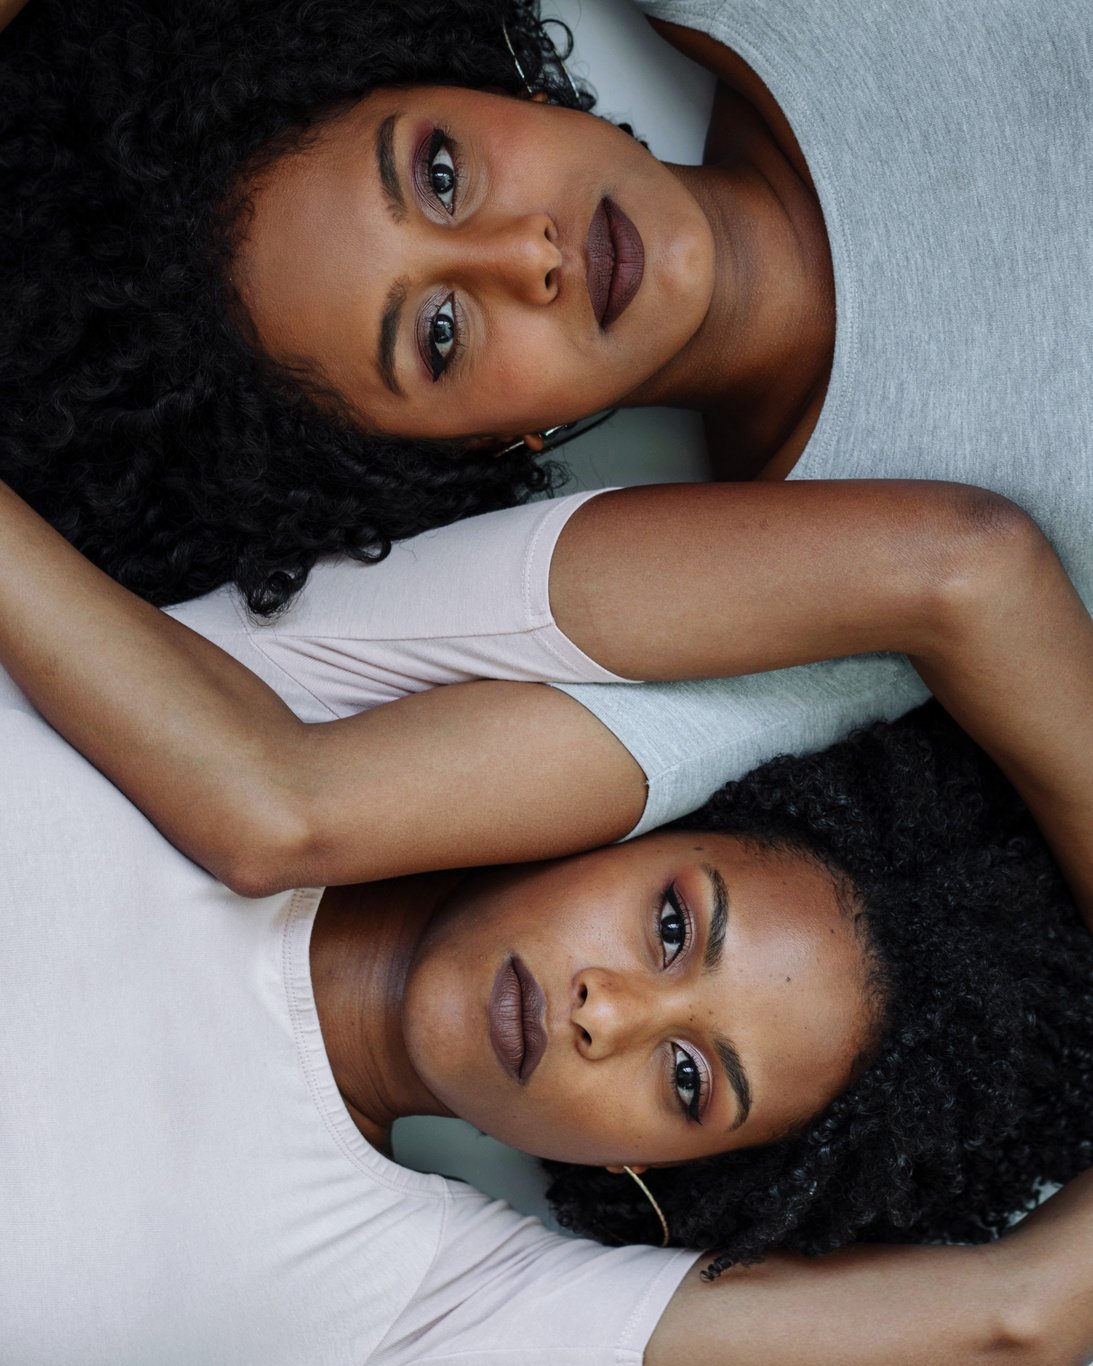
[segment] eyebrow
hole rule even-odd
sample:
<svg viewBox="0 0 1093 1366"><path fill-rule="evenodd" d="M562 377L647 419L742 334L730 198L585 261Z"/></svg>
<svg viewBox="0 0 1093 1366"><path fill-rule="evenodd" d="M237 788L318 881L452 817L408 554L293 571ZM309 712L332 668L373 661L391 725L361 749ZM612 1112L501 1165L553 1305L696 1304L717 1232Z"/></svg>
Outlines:
<svg viewBox="0 0 1093 1366"><path fill-rule="evenodd" d="M725 883L719 871L710 865L703 865L703 870L711 884L714 902L703 958L703 969L707 972L713 971L719 966L722 956L728 916L728 898Z"/></svg>
<svg viewBox="0 0 1093 1366"><path fill-rule="evenodd" d="M402 280L396 280L388 292L381 321L378 351L378 368L386 386L395 396L404 397L404 391L398 381L395 369L395 358L401 313L406 297L406 283Z"/></svg>
<svg viewBox="0 0 1093 1366"><path fill-rule="evenodd" d="M379 126L376 139L376 155L379 178L390 214L398 224L405 221L407 215L406 204L397 168L394 145L395 130L401 115L393 114L386 117Z"/></svg>
<svg viewBox="0 0 1093 1366"><path fill-rule="evenodd" d="M718 870L709 864L702 867L710 882L713 895L713 906L703 959L703 969L707 972L715 970L722 960L729 909L729 900L724 880ZM729 1132L739 1128L746 1120L751 1110L752 1100L750 1083L735 1046L725 1037L715 1033L713 1037L714 1046L726 1078L736 1096L738 1104L738 1115Z"/></svg>
<svg viewBox="0 0 1093 1366"><path fill-rule="evenodd" d="M395 396L404 397L404 392L396 375L395 360L401 315L406 296L405 281L396 280L387 293L381 320L378 349L378 369L385 385ZM389 212L396 223L403 223L407 217L405 200L397 169L394 145L395 132L400 116L392 113L382 121L377 132L375 149L378 175Z"/></svg>
<svg viewBox="0 0 1093 1366"><path fill-rule="evenodd" d="M737 1098L739 1109L738 1116L730 1127L730 1132L739 1128L747 1120L752 1104L751 1087L735 1046L726 1038L715 1033L713 1037L713 1042L726 1077Z"/></svg>

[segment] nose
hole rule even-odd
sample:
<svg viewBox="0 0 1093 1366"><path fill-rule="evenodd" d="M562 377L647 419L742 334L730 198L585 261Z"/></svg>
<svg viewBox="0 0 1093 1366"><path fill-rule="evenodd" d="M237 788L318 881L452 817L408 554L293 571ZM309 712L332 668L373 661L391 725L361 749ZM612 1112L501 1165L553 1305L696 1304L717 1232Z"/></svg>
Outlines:
<svg viewBox="0 0 1093 1366"><path fill-rule="evenodd" d="M503 290L523 302L533 304L548 304L558 295L563 256L558 245L558 230L547 214L533 213L473 221L466 232L457 234L453 239L457 277L461 275L479 291Z"/></svg>
<svg viewBox="0 0 1093 1366"><path fill-rule="evenodd" d="M653 1005L648 992L642 991L630 975L599 968L587 968L578 973L574 981L574 1002L571 1017L577 1033L577 1048L589 1060L603 1059L631 1045L646 1032L655 1029Z"/></svg>

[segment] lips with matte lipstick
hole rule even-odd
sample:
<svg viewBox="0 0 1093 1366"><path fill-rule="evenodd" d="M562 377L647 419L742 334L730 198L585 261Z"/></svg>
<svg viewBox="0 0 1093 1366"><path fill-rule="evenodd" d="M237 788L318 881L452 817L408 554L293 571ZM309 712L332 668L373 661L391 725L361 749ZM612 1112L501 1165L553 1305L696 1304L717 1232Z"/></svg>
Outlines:
<svg viewBox="0 0 1093 1366"><path fill-rule="evenodd" d="M546 1048L547 1038L544 1025L545 999L538 982L519 958L513 954L502 965L495 978L487 1007L490 1041L496 1055L505 1071L521 1085L526 1083L538 1064Z"/></svg>
<svg viewBox="0 0 1093 1366"><path fill-rule="evenodd" d="M592 218L587 239L587 282L594 313L602 328L606 328L624 312L637 292L644 273L644 249L641 237L631 220L612 200L604 197Z"/></svg>

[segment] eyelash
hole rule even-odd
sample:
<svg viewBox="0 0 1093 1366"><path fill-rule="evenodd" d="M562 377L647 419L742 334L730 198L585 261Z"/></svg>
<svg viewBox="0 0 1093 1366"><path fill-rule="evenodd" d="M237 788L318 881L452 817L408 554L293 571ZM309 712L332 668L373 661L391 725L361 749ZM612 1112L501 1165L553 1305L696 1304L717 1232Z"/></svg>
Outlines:
<svg viewBox="0 0 1093 1366"><path fill-rule="evenodd" d="M422 144L417 160L416 174L420 190L424 197L433 198L448 215L454 214L458 196L463 180L463 161L459 146L446 129L436 126L426 142ZM430 172L443 151L449 164L443 168L451 173L450 202L446 204L430 180Z"/></svg>
<svg viewBox="0 0 1093 1366"><path fill-rule="evenodd" d="M670 1083L685 1117L696 1123L700 1123L708 1086L707 1073L699 1058L681 1045L674 1042L670 1046ZM665 969L671 966L690 945L694 933L693 916L673 883L663 893L656 915L656 933L662 949L662 962ZM665 922L675 918L681 922L682 938L678 945L673 944L671 958L665 951L668 947L664 931ZM693 1081L688 1077L689 1084L681 1084L680 1071L685 1067L693 1071ZM681 1094L685 1090L692 1092L690 1101L685 1101Z"/></svg>
<svg viewBox="0 0 1093 1366"><path fill-rule="evenodd" d="M693 924L689 908L679 895L675 885L671 884L663 892L656 916L656 933L662 947L662 951L668 948L665 937L664 928L666 920L674 918L680 920L682 936L680 943L671 947L675 950L669 958L666 952L662 952L662 965L666 968L678 959L688 946L693 936Z"/></svg>
<svg viewBox="0 0 1093 1366"><path fill-rule="evenodd" d="M447 215L454 214L459 189L462 182L462 162L457 145L445 129L436 127L422 146L417 159L416 176L422 195L435 201ZM462 349L461 333L461 312L454 294L448 294L440 303L423 315L419 346L434 383L441 381ZM442 168L450 171L451 178L450 203L445 203L429 177L442 152L447 157L448 165ZM437 338L437 322L447 323L446 336ZM440 346L447 346L448 350L442 351Z"/></svg>
<svg viewBox="0 0 1093 1366"><path fill-rule="evenodd" d="M435 383L443 378L462 347L462 335L461 308L453 292L430 309L423 311L420 322L419 349ZM436 329L439 321L450 322L450 336L445 337L439 344ZM451 349L442 353L438 345L446 345Z"/></svg>

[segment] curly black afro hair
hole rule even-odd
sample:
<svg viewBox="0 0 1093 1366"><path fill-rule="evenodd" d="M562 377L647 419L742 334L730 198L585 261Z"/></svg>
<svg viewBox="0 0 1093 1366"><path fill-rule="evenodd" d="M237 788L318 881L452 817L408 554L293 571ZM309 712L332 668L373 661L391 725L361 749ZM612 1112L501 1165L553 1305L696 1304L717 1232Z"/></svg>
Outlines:
<svg viewBox="0 0 1093 1366"><path fill-rule="evenodd" d="M558 474L522 452L502 458L441 446L368 438L249 349L236 333L222 284L232 225L223 221L241 173L268 145L292 146L332 110L384 83L435 83L525 91L502 37L504 21L530 81L572 106L575 96L551 59L533 0L196 0L35 0L0 38L0 475L94 561L148 600L167 605L234 579L256 613L275 611L301 586L318 555L331 552L381 559L393 541L550 487Z"/></svg>
<svg viewBox="0 0 1093 1366"><path fill-rule="evenodd" d="M725 788L679 827L736 833L760 846L801 850L853 886L860 929L877 966L885 1020L873 1060L852 1086L803 1129L775 1143L645 1175L667 1216L674 1244L719 1250L707 1276L780 1247L816 1255L853 1241L986 1241L1037 1200L1046 1183L1063 1182L1093 1162L1093 938L1080 922L1049 854L1017 796L980 751L933 704L893 725L878 724L815 756L778 758ZM659 1241L657 1219L633 1184L595 1168L546 1163L554 1179L548 1195L565 1226L608 1241Z"/></svg>

